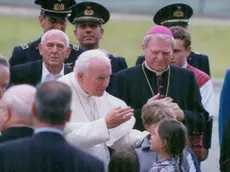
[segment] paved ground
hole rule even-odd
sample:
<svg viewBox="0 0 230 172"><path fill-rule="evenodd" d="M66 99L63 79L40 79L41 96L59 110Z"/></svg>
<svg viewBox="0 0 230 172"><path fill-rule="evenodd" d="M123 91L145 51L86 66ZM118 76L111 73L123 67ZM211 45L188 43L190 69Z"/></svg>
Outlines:
<svg viewBox="0 0 230 172"><path fill-rule="evenodd" d="M218 110L220 90L221 87L216 87L214 97L215 95L215 100L217 107L215 108L216 110L213 126L212 144L211 147L209 156L207 160L202 163L202 172L219 172L219 147L218 130L218 115Z"/></svg>

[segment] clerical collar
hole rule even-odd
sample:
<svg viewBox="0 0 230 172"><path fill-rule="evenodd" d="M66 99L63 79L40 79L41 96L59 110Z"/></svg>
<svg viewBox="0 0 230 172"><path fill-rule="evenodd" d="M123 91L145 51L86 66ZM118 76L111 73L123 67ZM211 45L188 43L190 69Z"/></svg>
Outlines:
<svg viewBox="0 0 230 172"><path fill-rule="evenodd" d="M186 61L185 64L181 67L183 68L187 68L188 64Z"/></svg>
<svg viewBox="0 0 230 172"><path fill-rule="evenodd" d="M158 72L153 70L147 65L146 60L144 63L146 68L151 71L155 73L157 77L158 76L161 76L164 72L168 71L169 67L169 65L164 71Z"/></svg>

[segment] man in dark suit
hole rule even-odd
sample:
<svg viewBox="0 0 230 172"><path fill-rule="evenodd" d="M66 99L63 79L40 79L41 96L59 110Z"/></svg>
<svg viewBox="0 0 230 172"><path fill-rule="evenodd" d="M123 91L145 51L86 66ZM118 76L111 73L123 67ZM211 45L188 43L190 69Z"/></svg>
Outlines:
<svg viewBox="0 0 230 172"><path fill-rule="evenodd" d="M57 29L61 30L65 33L67 22L67 15L71 12L70 7L76 3L75 0L35 0L35 4L39 5L41 6L41 10L39 18L39 22L42 29L43 29L43 33L47 32L49 30L53 29ZM36 40L32 42L24 44L14 47L13 51L12 56L9 61L11 66L22 64L33 61L42 59L42 57L39 52L38 46L41 41L41 37ZM66 60L65 58L65 63L71 67L73 67L77 56L83 52L83 49L76 46L70 44L71 51L68 58Z"/></svg>
<svg viewBox="0 0 230 172"><path fill-rule="evenodd" d="M2 56L0 54L0 100L1 98L8 86L10 81L10 75L9 64L7 60Z"/></svg>
<svg viewBox="0 0 230 172"><path fill-rule="evenodd" d="M202 134L205 130L205 121L207 121L209 116L208 112L202 106L200 93L194 74L189 70L170 65L173 53L174 43L174 39L170 30L163 26L157 26L150 29L144 39L143 46L143 50L146 60L143 64L119 72L115 77L113 85L113 95L123 100L134 109L134 113L136 120L134 128L140 130L144 130L144 128L141 117L141 110L143 105L154 96L160 99L162 98L169 97L173 100L175 108L176 114L178 114L178 120L184 122L187 127L189 132L189 136L199 136L202 145ZM193 147L201 146L199 142L195 142Z"/></svg>
<svg viewBox="0 0 230 172"><path fill-rule="evenodd" d="M100 4L93 2L81 2L71 7L72 13L71 11L71 16L69 17L69 21L76 26L75 27L74 33L75 37L78 41L80 47L86 50L96 49L101 48L100 45L100 41L102 38L104 34L104 30L102 27L103 23L104 24L108 21L110 17L110 13L109 12L105 7ZM113 80L114 74L115 74L119 71L127 68L127 64L125 58L120 56L116 56L104 50L103 50L107 55L109 58L111 62L112 68L112 74L110 78L110 82L108 88L107 86L107 91L110 92L111 90L111 85Z"/></svg>
<svg viewBox="0 0 230 172"><path fill-rule="evenodd" d="M166 6L162 8L154 15L153 19L154 23L158 25L162 25L166 27L179 26L185 28L186 30L189 24L189 20L193 14L193 10L189 5L181 3L174 3L176 4L171 4ZM192 50L190 54L187 58L187 63L201 70L210 76L211 76L210 71L209 60L207 55L198 53L193 51ZM141 64L145 60L145 56L138 56L136 63L136 65Z"/></svg>
<svg viewBox="0 0 230 172"><path fill-rule="evenodd" d="M26 64L16 65L11 68L11 85L20 84L24 83L34 85L34 86L41 82L43 82L51 80L55 80L61 77L66 74L70 73L72 70L64 64L64 60L69 57L68 56L71 50L68 46L69 45L69 41L68 37L65 33L60 30L54 29L47 31L42 37L40 45L39 43L39 48L40 54L43 58L43 61L39 60L27 63Z"/></svg>
<svg viewBox="0 0 230 172"><path fill-rule="evenodd" d="M0 143L2 143L11 140L32 136L33 132L32 125L32 105L34 100L35 92L36 94L36 90L33 86L22 84L24 85L19 85L11 87L4 93L0 103L0 130L2 135L0 137Z"/></svg>
<svg viewBox="0 0 230 172"><path fill-rule="evenodd" d="M65 126L65 123L69 121L71 114L70 105L71 107L71 97L72 95L70 87L62 83L55 81L50 81L45 83L44 83L37 88L37 92L35 98L35 102L33 106L34 127L35 131L32 137L23 139L19 139L0 146L0 171L3 172L43 172L104 172L104 166L101 161L70 145L63 137L63 130Z"/></svg>

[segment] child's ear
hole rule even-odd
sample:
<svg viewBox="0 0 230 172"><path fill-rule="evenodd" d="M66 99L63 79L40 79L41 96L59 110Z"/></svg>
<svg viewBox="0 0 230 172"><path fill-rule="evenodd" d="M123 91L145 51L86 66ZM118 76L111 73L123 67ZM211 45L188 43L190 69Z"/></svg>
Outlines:
<svg viewBox="0 0 230 172"><path fill-rule="evenodd" d="M162 140L162 148L166 148L167 146L167 141L166 140Z"/></svg>

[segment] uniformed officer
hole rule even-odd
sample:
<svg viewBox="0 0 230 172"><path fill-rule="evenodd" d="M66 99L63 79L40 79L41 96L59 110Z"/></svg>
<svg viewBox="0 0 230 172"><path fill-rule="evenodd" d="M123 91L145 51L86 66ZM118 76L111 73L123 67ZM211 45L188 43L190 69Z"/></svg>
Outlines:
<svg viewBox="0 0 230 172"><path fill-rule="evenodd" d="M86 50L96 49L101 48L100 45L100 40L102 39L104 32L104 28L103 30L102 25L106 23L109 19L110 18L110 14L108 10L103 6L100 4L93 2L92 2L86 1L88 2L84 2L78 3L70 8L72 11L70 17L68 18L71 23L75 25L75 28L74 33L75 37L78 41L80 47ZM120 56L114 56L113 54L106 52L108 51L103 50L108 56L111 61L112 69L112 73L110 83L107 89L108 92L110 92L114 74L121 70L125 69L127 68L127 64L125 58Z"/></svg>
<svg viewBox="0 0 230 172"><path fill-rule="evenodd" d="M35 4L40 5L41 7L40 15L39 18L38 16L40 25L43 30L43 34L44 33L49 30L53 29L57 29L61 30L65 33L67 22L67 15L70 14L72 5L76 4L75 0L35 0ZM38 38L38 39L32 42L24 44L14 47L13 51L12 56L9 61L11 66L22 64L33 61L42 59L41 55L39 53L38 45L41 41L41 37ZM76 46L70 45L71 49L72 48L71 52L69 56L65 61L67 65L73 66L73 62L76 60L77 56L83 52L83 50Z"/></svg>
<svg viewBox="0 0 230 172"><path fill-rule="evenodd" d="M166 6L162 8L155 14L153 18L153 22L158 25L162 25L168 27L176 26L180 26L187 29L187 28L189 24L189 20L192 16L193 14L193 10L189 5L181 3L175 3ZM193 51L192 50L190 54L187 58L187 62L191 65L203 71L209 75L210 77L210 71L209 60L207 55L198 53ZM137 58L136 65L141 64L144 60L144 56L140 56Z"/></svg>

